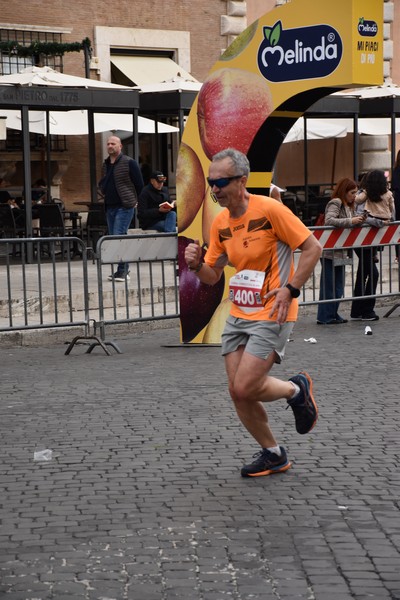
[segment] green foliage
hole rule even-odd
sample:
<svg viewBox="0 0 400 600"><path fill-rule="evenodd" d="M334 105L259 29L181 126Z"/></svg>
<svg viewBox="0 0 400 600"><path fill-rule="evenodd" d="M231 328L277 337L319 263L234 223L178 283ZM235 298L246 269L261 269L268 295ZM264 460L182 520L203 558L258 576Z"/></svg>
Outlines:
<svg viewBox="0 0 400 600"><path fill-rule="evenodd" d="M66 43L47 42L35 41L28 46L22 45L15 41L0 42L0 52L6 52L12 55L24 58L39 54L50 56L59 56L71 52L79 52L86 47L91 51L91 43L89 38L85 38L82 42Z"/></svg>

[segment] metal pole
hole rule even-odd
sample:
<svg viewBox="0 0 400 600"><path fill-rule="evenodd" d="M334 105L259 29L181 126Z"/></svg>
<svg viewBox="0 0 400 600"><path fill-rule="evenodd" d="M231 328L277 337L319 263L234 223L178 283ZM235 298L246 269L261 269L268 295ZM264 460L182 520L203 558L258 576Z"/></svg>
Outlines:
<svg viewBox="0 0 400 600"><path fill-rule="evenodd" d="M396 156L396 113L392 111L391 116L391 170L392 172L395 166Z"/></svg>
<svg viewBox="0 0 400 600"><path fill-rule="evenodd" d="M359 173L359 144L358 121L358 115L354 114L353 137L353 145L354 167L354 180L358 183Z"/></svg>
<svg viewBox="0 0 400 600"><path fill-rule="evenodd" d="M26 235L28 238L32 237L32 194L31 189L32 185L31 176L31 158L30 147L29 124L29 110L27 106L22 106L21 109L22 134L23 152L24 184L26 231ZM32 244L27 244L27 263L33 263L33 248Z"/></svg>
<svg viewBox="0 0 400 600"><path fill-rule="evenodd" d="M48 109L46 112L46 143L47 175L47 202L51 202L52 198L51 189L52 174L51 173L51 148L50 125L50 113Z"/></svg>
<svg viewBox="0 0 400 600"><path fill-rule="evenodd" d="M179 142L181 142L184 129L184 111L183 109L179 109L178 117L179 121Z"/></svg>
<svg viewBox="0 0 400 600"><path fill-rule="evenodd" d="M304 122L304 163L305 185L305 206L308 206L308 155L307 134L307 120L305 116L305 114L303 118Z"/></svg>
<svg viewBox="0 0 400 600"><path fill-rule="evenodd" d="M139 161L139 144L138 123L138 109L134 107L133 114L133 128L134 126L133 133L133 152L134 156L133 157L135 160Z"/></svg>
<svg viewBox="0 0 400 600"><path fill-rule="evenodd" d="M94 120L94 116L93 111L88 109L88 124L89 146L89 167L90 179L91 201L93 203L97 202L97 191L96 168L96 154L95 139Z"/></svg>

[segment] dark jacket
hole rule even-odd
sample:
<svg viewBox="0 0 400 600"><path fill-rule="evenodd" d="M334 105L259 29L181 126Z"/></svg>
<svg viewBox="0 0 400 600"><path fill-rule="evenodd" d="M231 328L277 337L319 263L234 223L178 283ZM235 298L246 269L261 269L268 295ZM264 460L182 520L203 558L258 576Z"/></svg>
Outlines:
<svg viewBox="0 0 400 600"><path fill-rule="evenodd" d="M396 220L400 220L400 166L393 169L392 175L391 188L393 193L395 205L396 213Z"/></svg>
<svg viewBox="0 0 400 600"><path fill-rule="evenodd" d="M159 205L166 201L169 202L169 195L167 190L163 188L159 191L150 183L145 186L139 196L138 207L138 215L140 227L143 229L151 228L152 225L160 221L165 220L167 213L161 212L159 210Z"/></svg>
<svg viewBox="0 0 400 600"><path fill-rule="evenodd" d="M121 153L113 164L109 157L104 161L102 169L102 177L99 183L99 187L104 195L106 208L111 206L115 207L120 206L124 208L134 208L137 204L138 197L143 187L143 180L138 163L133 159Z"/></svg>

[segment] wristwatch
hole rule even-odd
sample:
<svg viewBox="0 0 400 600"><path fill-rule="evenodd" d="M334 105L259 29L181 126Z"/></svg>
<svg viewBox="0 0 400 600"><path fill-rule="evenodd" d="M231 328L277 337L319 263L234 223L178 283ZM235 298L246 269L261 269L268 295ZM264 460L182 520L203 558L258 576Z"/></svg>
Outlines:
<svg viewBox="0 0 400 600"><path fill-rule="evenodd" d="M199 262L199 263L196 267L192 267L188 266L188 270L192 272L198 273L201 269L202 268L204 263L203 262Z"/></svg>
<svg viewBox="0 0 400 600"><path fill-rule="evenodd" d="M289 282L285 287L289 289L290 293L292 298L297 298L299 297L301 292L300 289L293 287Z"/></svg>

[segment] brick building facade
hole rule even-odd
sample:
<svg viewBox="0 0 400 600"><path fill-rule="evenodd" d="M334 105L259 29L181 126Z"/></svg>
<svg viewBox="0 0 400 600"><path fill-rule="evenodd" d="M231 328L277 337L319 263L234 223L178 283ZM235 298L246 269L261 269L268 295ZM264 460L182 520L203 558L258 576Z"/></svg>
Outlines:
<svg viewBox="0 0 400 600"><path fill-rule="evenodd" d="M67 5L56 0L45 2L33 0L25 4L22 12L14 2L6 3L2 8L0 27L0 41L15 40L28 44L30 40L53 41L66 44L89 38L92 42L93 58L91 62L90 77L111 81L110 65L99 64L98 60L104 47L104 36L109 36L114 47L133 49L145 47L149 51L168 51L173 59L200 81L204 79L209 69L230 42L229 36L245 28L245 2L238 0L231 2L220 0L193 3L188 1L155 0L151 2L121 0L110 8L93 0L83 3L78 0L71 0ZM54 187L66 202L89 198L89 171L87 167L88 140L81 136L67 136L66 143L67 150L60 155L54 152L51 159L58 159L53 168L53 183L60 184ZM64 53L61 68L65 73L85 77L85 63L83 53ZM0 160L0 176L5 174L5 161L15 157L16 163L6 176L15 185L20 184L22 176L22 163L12 152L2 153ZM38 150L32 152L32 179L46 175L43 171L43 153ZM101 135L96 135L98 166L102 159L104 141ZM3 65L11 61L3 52L1 56ZM36 57L39 62L45 57Z"/></svg>

